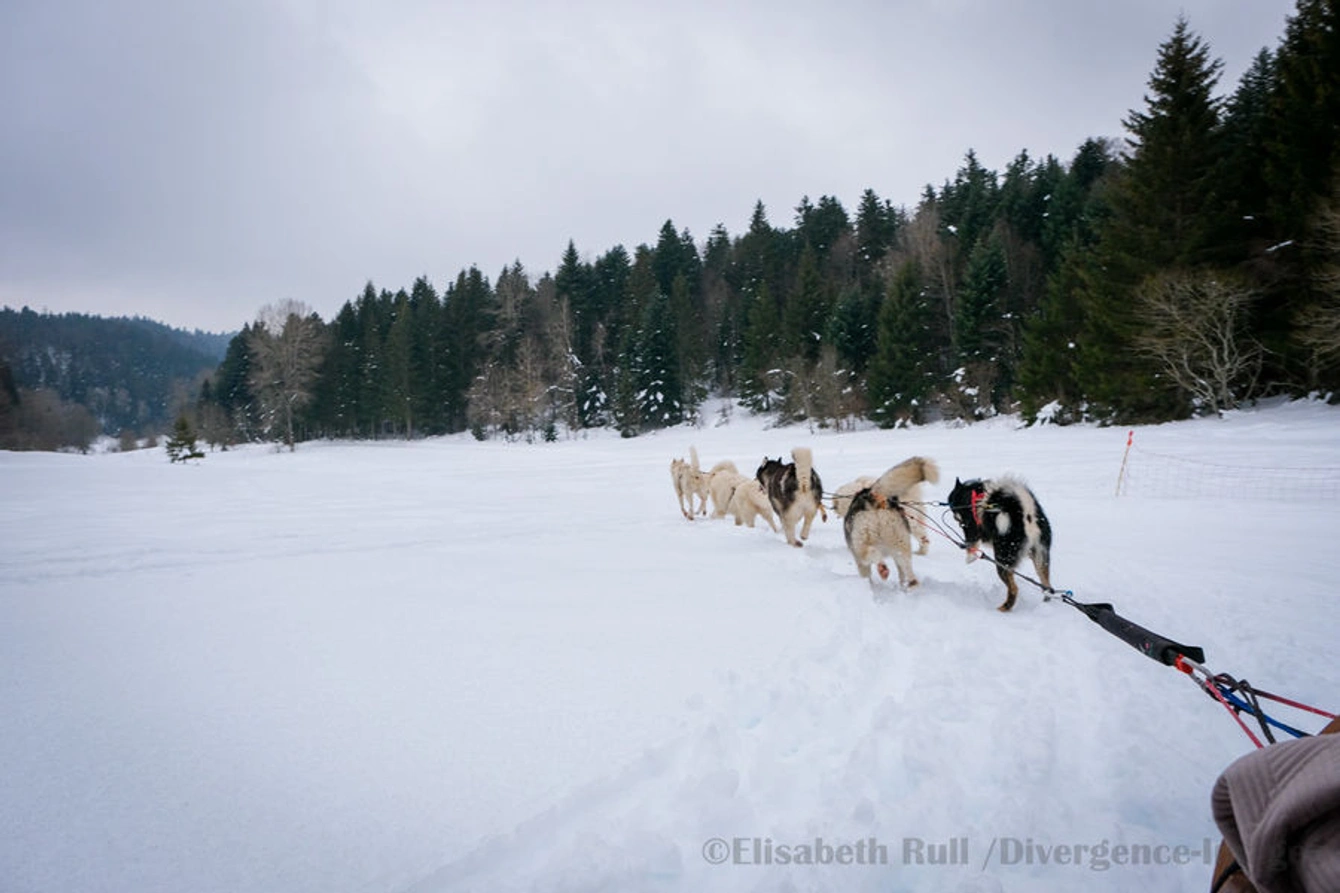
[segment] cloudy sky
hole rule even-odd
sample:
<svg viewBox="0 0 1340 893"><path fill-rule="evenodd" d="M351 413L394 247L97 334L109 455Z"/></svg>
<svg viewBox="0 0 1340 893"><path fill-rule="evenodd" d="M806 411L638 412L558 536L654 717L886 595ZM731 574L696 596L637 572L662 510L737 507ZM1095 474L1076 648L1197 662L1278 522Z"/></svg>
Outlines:
<svg viewBox="0 0 1340 893"><path fill-rule="evenodd" d="M471 264L491 278L516 259L534 276L554 269L570 239L590 259L614 246L653 243L667 218L702 241L718 222L739 235L759 199L776 225L790 226L801 197L835 196L852 212L866 187L899 205L913 205L924 185L951 179L968 149L997 171L1021 150L1066 160L1088 136L1123 136L1121 120L1142 102L1156 53L1181 12L1225 66L1220 92L1229 93L1258 50L1278 44L1293 0L1122 0L937 0L716 2L371 0L3 0L0 17L0 305L109 315L145 315L176 326L222 331L238 328L267 303L287 298L304 301L328 319L368 281L394 291L423 274L441 288Z"/></svg>

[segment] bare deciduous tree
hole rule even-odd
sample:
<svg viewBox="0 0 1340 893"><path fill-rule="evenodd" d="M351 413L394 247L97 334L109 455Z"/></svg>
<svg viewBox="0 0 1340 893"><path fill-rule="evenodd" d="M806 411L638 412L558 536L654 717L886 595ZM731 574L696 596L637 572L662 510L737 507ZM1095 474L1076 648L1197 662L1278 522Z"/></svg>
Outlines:
<svg viewBox="0 0 1340 893"><path fill-rule="evenodd" d="M1145 329L1136 339L1136 349L1156 361L1167 375L1192 398L1194 404L1219 414L1253 395L1262 363L1263 347L1246 332L1247 309L1256 296L1248 286L1226 275L1210 271L1200 272L1175 271L1156 275L1143 282L1136 295Z"/></svg>
<svg viewBox="0 0 1340 893"><path fill-rule="evenodd" d="M261 308L247 344L252 354L251 385L260 403L267 426L272 435L277 428L282 431L284 442L291 450L295 447L294 412L310 401L325 347L325 328L319 317L301 302L286 300Z"/></svg>

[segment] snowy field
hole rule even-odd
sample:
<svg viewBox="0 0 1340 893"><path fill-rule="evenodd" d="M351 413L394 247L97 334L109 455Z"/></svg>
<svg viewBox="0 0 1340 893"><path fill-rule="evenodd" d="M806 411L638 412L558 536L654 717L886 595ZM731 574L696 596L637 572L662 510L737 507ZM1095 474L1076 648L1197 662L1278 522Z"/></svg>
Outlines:
<svg viewBox="0 0 1340 893"><path fill-rule="evenodd" d="M1335 531L1340 529L1340 409L1297 402L1206 420L1136 429L1133 481L1165 455L1213 464L1212 483L1114 496L1127 429L1020 427L1012 420L891 432L772 429L745 414L626 441L605 433L551 444L478 443L464 436L418 442L302 444L294 455L255 446L172 467L161 450L87 456L0 453L0 889L6 891L369 893L456 891L1204 891L1211 872L1202 855L1217 840L1207 803L1217 773L1252 746L1225 711L1174 670L1153 662L1026 584L1013 614L994 611L1004 592L992 568L935 537L912 592L861 581L833 518L797 550L767 529L684 519L676 507L667 464L695 445L705 466L728 457L749 474L763 457L810 445L827 489L915 454L935 457L945 477L927 495L942 500L955 478L1018 473L1032 485L1055 527L1052 582L1084 601L1112 601L1124 617L1206 650L1208 666L1322 707L1340 707ZM1303 487L1261 486L1251 466L1291 470ZM1322 723L1281 711L1310 730Z"/></svg>

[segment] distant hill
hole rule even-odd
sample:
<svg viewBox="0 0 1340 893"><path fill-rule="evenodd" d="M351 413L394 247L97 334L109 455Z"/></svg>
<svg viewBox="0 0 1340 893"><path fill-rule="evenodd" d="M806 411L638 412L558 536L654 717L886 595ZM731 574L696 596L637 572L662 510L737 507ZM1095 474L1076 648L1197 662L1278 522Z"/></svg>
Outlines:
<svg viewBox="0 0 1340 893"><path fill-rule="evenodd" d="M0 309L0 360L8 364L17 388L53 390L62 400L87 406L108 434L167 426L175 392L192 398L200 376L217 368L234 334L181 330L144 318L108 318L79 314L53 314L7 308Z"/></svg>

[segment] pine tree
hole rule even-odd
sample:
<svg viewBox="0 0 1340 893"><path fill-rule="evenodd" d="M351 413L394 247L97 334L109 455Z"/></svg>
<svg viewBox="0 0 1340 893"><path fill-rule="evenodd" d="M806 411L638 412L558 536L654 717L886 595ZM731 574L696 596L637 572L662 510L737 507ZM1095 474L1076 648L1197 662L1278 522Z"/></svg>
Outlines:
<svg viewBox="0 0 1340 893"><path fill-rule="evenodd" d="M258 437L259 429L256 401L250 385L251 371L251 355L249 345L252 329L249 323L230 341L224 358L215 374L214 399L230 422L240 440L250 441Z"/></svg>
<svg viewBox="0 0 1340 893"><path fill-rule="evenodd" d="M1295 15L1290 18L1276 58L1276 83L1271 102L1266 177L1270 189L1272 217L1276 226L1275 236L1281 240L1303 240L1340 164L1340 4L1333 0L1298 0Z"/></svg>
<svg viewBox="0 0 1340 893"><path fill-rule="evenodd" d="M956 174L954 181L945 185L937 200L942 224L955 238L960 248L959 257L968 257L978 241L988 233L996 216L999 199L999 189L996 173L983 167L978 160L974 151L970 150L965 157L965 164Z"/></svg>
<svg viewBox="0 0 1340 893"><path fill-rule="evenodd" d="M861 197L856 220L856 230L858 265L863 281L871 275L897 238L899 224L898 215L889 202L880 198L873 189L866 189Z"/></svg>
<svg viewBox="0 0 1340 893"><path fill-rule="evenodd" d="M165 443L166 451L172 463L204 458L204 454L197 448L197 435L190 421L184 413L179 415L174 425L173 435Z"/></svg>
<svg viewBox="0 0 1340 893"><path fill-rule="evenodd" d="M369 281L359 299L356 308L357 328L359 340L357 355L359 366L357 376L357 419L359 430L372 437L380 436L385 422L392 414L389 408L389 386L384 353L386 332L389 328L391 296L385 289L379 293Z"/></svg>
<svg viewBox="0 0 1340 893"><path fill-rule="evenodd" d="M415 429L426 435L446 433L447 422L439 397L444 377L442 362L443 351L438 341L441 331L439 323L443 311L440 298L436 290L426 277L420 276L414 282L409 295L410 330L410 375L411 379L410 412Z"/></svg>
<svg viewBox="0 0 1340 893"><path fill-rule="evenodd" d="M1223 206L1216 203L1213 177L1222 156L1219 105L1213 93L1221 63L1210 59L1208 47L1190 31L1185 19L1179 19L1171 36L1160 48L1144 112L1132 112L1126 122L1134 152L1110 191L1111 216L1105 220L1097 244L1081 274L1080 300L1084 319L1074 368L1079 386L1100 415L1125 420L1175 417L1185 411L1185 402L1175 385L1160 373L1157 364L1133 349L1142 326L1135 294L1142 281L1158 272L1201 265L1212 258L1212 235Z"/></svg>
<svg viewBox="0 0 1340 893"><path fill-rule="evenodd" d="M312 417L319 430L327 436L344 437L358 435L358 409L360 361L359 349L361 342L355 309L351 302L345 302L330 325L331 337L314 390Z"/></svg>
<svg viewBox="0 0 1340 893"><path fill-rule="evenodd" d="M878 315L881 304L879 300L872 300L857 287L849 287L842 294L835 306L829 325L829 339L835 349L840 362L857 374L863 373L874 354L877 342Z"/></svg>
<svg viewBox="0 0 1340 893"><path fill-rule="evenodd" d="M994 363L999 361L1007 339L1003 331L1008 325L1008 321L1002 319L1005 310L1003 301L1008 281L1004 251L998 239L990 238L978 243L968 261L964 282L959 294L956 323L960 361L969 363L980 362Z"/></svg>
<svg viewBox="0 0 1340 893"><path fill-rule="evenodd" d="M678 337L669 299L658 291L647 306L637 348L636 361L638 414L644 426L653 428L668 427L682 422L684 415L684 390L677 347Z"/></svg>
<svg viewBox="0 0 1340 893"><path fill-rule="evenodd" d="M818 265L818 251L807 242L801 254L794 288L790 291L782 313L781 348L783 357L800 357L811 364L817 360L831 310L827 289Z"/></svg>
<svg viewBox="0 0 1340 893"><path fill-rule="evenodd" d="M921 406L930 388L930 353L927 349L925 321L927 314L920 272L914 263L902 264L896 274L878 316L878 339L875 355L870 364L867 379L867 396L871 416L882 428L917 420L921 417Z"/></svg>
<svg viewBox="0 0 1340 893"><path fill-rule="evenodd" d="M1329 307L1315 286L1319 270L1327 264L1326 236L1316 228L1340 171L1340 53L1340 4L1333 0L1299 0L1275 57L1275 79L1264 129L1266 144L1264 168L1268 213L1265 253L1253 265L1264 263L1269 278L1263 299L1258 303L1252 326L1270 351L1265 375L1303 390L1328 386L1337 376L1318 377L1312 352L1299 339L1298 323Z"/></svg>
<svg viewBox="0 0 1340 893"><path fill-rule="evenodd" d="M1083 416L1081 392L1075 371L1076 349L1082 322L1077 296L1083 287L1083 270L1086 262L1080 240L1076 237L1069 252L1063 253L1058 269L1048 278L1046 295L1038 313L1026 320L1023 331L1022 353L1017 374L1017 393L1022 413L1026 419L1035 420L1044 408L1049 408L1048 420L1063 424L1080 420Z"/></svg>
<svg viewBox="0 0 1340 893"><path fill-rule="evenodd" d="M1100 197L1102 180L1114 165L1112 149L1106 142L1091 138L1081 144L1051 193L1040 235L1045 265L1049 274L1058 268L1063 253L1075 245L1087 247L1093 244L1097 229L1104 215L1105 206Z"/></svg>
<svg viewBox="0 0 1340 893"><path fill-rule="evenodd" d="M569 241L554 279L559 300L566 301L571 315L574 333L574 349L581 362L588 366L597 363L592 344L596 327L601 321L602 314L597 295L595 278L593 268L582 262L573 242Z"/></svg>
<svg viewBox="0 0 1340 893"><path fill-rule="evenodd" d="M1081 419L1083 396L1075 372L1076 353L1084 322L1079 297L1084 285L1085 270L1094 264L1091 255L1098 231L1107 215L1101 187L1114 164L1109 145L1091 138L1081 145L1052 193L1041 234L1044 255L1049 272L1038 309L1024 318L1015 393L1025 417L1032 419L1046 406L1049 419L1063 424Z"/></svg>
<svg viewBox="0 0 1340 893"><path fill-rule="evenodd" d="M746 299L746 321L743 336L743 358L740 372L741 396L744 404L758 413L772 410L772 394L771 371L780 358L781 321L779 309L769 287L764 282L756 292Z"/></svg>
<svg viewBox="0 0 1340 893"><path fill-rule="evenodd" d="M408 295L402 289L396 296L392 311L392 322L388 331L384 352L385 372L388 389L388 408L395 423L407 438L413 437L414 428L415 380L412 355L413 345L413 322Z"/></svg>
<svg viewBox="0 0 1340 893"><path fill-rule="evenodd" d="M850 230L850 221L844 207L835 197L825 195L820 197L817 205L810 205L806 198L797 210L797 227L795 236L802 249L806 245L813 249L817 261L824 261L843 233Z"/></svg>
<svg viewBox="0 0 1340 893"><path fill-rule="evenodd" d="M1270 238L1266 231L1270 193L1264 174L1268 160L1267 147L1271 130L1270 104L1277 80L1274 54L1263 48L1243 75L1235 92L1225 104L1222 124L1223 150L1220 166L1214 177L1219 195L1224 203L1223 228L1217 238L1224 243L1223 259L1229 263L1238 263L1268 247L1259 240Z"/></svg>
<svg viewBox="0 0 1340 893"><path fill-rule="evenodd" d="M488 281L475 266L460 273L444 298L441 335L443 378L443 409L448 432L464 431L468 424L468 393L483 360L485 337L495 326L496 312L495 295Z"/></svg>

